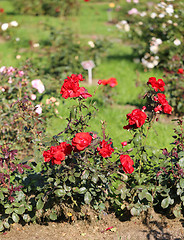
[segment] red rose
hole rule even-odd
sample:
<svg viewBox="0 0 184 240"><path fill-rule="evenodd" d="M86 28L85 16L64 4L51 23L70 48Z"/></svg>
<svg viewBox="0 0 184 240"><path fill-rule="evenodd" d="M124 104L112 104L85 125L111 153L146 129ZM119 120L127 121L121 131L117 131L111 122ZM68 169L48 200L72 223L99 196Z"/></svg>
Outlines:
<svg viewBox="0 0 184 240"><path fill-rule="evenodd" d="M0 8L0 12L3 13L4 13L4 9L2 8Z"/></svg>
<svg viewBox="0 0 184 240"><path fill-rule="evenodd" d="M165 94L159 93L157 95L159 103L162 105L165 103L167 103L167 102Z"/></svg>
<svg viewBox="0 0 184 240"><path fill-rule="evenodd" d="M162 110L162 109L161 105L159 105L153 109L155 110L153 111L157 112L161 112Z"/></svg>
<svg viewBox="0 0 184 240"><path fill-rule="evenodd" d="M105 158L110 157L112 153L113 151L114 153L114 149L111 147L112 143L112 142L109 143L104 140L100 142L100 146L102 147L97 147L97 151L98 150L100 155Z"/></svg>
<svg viewBox="0 0 184 240"><path fill-rule="evenodd" d="M140 127L144 124L147 117L146 113L142 111L139 109L134 109L132 112L132 113L127 114L127 119L129 122L129 124L128 125L123 127L125 129L139 128Z"/></svg>
<svg viewBox="0 0 184 240"><path fill-rule="evenodd" d="M99 80L98 83L99 85L103 84L101 85L110 85L110 87L115 87L118 83L116 79L117 78L110 78L107 80L103 79L105 80Z"/></svg>
<svg viewBox="0 0 184 240"><path fill-rule="evenodd" d="M163 110L163 112L167 114L171 114L172 112L172 107L168 104L166 104L162 106Z"/></svg>
<svg viewBox="0 0 184 240"><path fill-rule="evenodd" d="M120 155L120 159L121 165L120 163L119 168L122 168L125 173L129 173L130 174L134 171L134 167L132 166L134 163L132 159L131 159L129 155Z"/></svg>
<svg viewBox="0 0 184 240"><path fill-rule="evenodd" d="M50 146L52 147L48 150L43 152L44 161L46 162L50 162L51 161L53 165L56 164L61 164L61 160L62 161L66 158L64 157L70 154L72 150L72 146L71 145L66 143L67 142L61 142L63 143L59 143L61 144L57 146Z"/></svg>
<svg viewBox="0 0 184 240"><path fill-rule="evenodd" d="M81 96L80 95L80 91L79 93L80 86L79 88L79 82L75 79L70 78L69 80L68 78L64 80L64 84L62 85L60 93L61 93L63 98L67 99L68 97L72 98Z"/></svg>
<svg viewBox="0 0 184 240"><path fill-rule="evenodd" d="M45 151L43 153L44 160L45 162L49 162L51 160L52 156L51 151L49 150Z"/></svg>
<svg viewBox="0 0 184 240"><path fill-rule="evenodd" d="M99 80L100 84L104 85L108 85L108 80L104 80L106 79L102 80ZM101 82L100 83L100 81L101 81Z"/></svg>
<svg viewBox="0 0 184 240"><path fill-rule="evenodd" d="M149 83L156 92L159 91L157 90L164 91L164 88L165 84L163 80L162 79L158 79L157 82L155 77L150 77L147 83L149 86Z"/></svg>
<svg viewBox="0 0 184 240"><path fill-rule="evenodd" d="M77 133L73 139L72 142L72 146L74 146L77 150L81 151L83 150L90 145L92 140L92 136L87 132L80 132L82 133Z"/></svg>
<svg viewBox="0 0 184 240"><path fill-rule="evenodd" d="M125 142L121 142L122 147L126 146L127 145L127 141L123 141Z"/></svg>
<svg viewBox="0 0 184 240"><path fill-rule="evenodd" d="M60 93L62 94L62 97L66 99L70 97L71 98L79 97L79 96L84 98L86 99L88 97L92 97L92 95L88 93L87 89L86 89L83 87L79 87L79 81L83 81L84 79L82 75L83 74L75 75L77 74L73 74L69 77L68 75L67 79L64 80L64 84L62 85Z"/></svg>
<svg viewBox="0 0 184 240"><path fill-rule="evenodd" d="M166 101L166 97L165 94L158 93L158 95L157 93L159 103L161 104L162 110L164 113L171 114L172 110L172 107L169 105L167 99Z"/></svg>
<svg viewBox="0 0 184 240"><path fill-rule="evenodd" d="M184 69L180 68L179 68L177 73L180 74L184 74Z"/></svg>
<svg viewBox="0 0 184 240"><path fill-rule="evenodd" d="M88 90L83 87L80 87L79 92L80 92L80 96L86 99L89 97L92 97L92 95L88 93Z"/></svg>
<svg viewBox="0 0 184 240"><path fill-rule="evenodd" d="M52 146L50 149L52 156L52 157L51 161L53 165L56 164L61 164L61 160L62 162L65 158L65 155L63 151L62 153L60 146Z"/></svg>
<svg viewBox="0 0 184 240"><path fill-rule="evenodd" d="M111 78L108 80L108 84L111 85L109 86L113 88L114 87L119 83L117 82L116 78Z"/></svg>
<svg viewBox="0 0 184 240"><path fill-rule="evenodd" d="M64 152L65 155L70 155L72 150L72 146L71 145L66 143L67 142L62 142L62 144L61 142L59 146L62 152Z"/></svg>

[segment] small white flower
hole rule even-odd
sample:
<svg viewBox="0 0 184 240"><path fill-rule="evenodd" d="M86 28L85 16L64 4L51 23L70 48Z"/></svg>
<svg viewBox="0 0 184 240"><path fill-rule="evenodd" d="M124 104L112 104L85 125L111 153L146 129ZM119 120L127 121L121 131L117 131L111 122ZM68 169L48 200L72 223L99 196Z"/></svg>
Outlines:
<svg viewBox="0 0 184 240"><path fill-rule="evenodd" d="M4 66L3 65L0 69L0 73L5 73L6 71L6 67Z"/></svg>
<svg viewBox="0 0 184 240"><path fill-rule="evenodd" d="M153 20L157 15L154 11L153 13L150 14L152 15L150 15Z"/></svg>
<svg viewBox="0 0 184 240"><path fill-rule="evenodd" d="M6 31L8 28L9 24L7 23L3 23L1 26L2 31Z"/></svg>
<svg viewBox="0 0 184 240"><path fill-rule="evenodd" d="M170 24L174 23L171 21L173 20L171 20L166 21Z"/></svg>
<svg viewBox="0 0 184 240"><path fill-rule="evenodd" d="M16 21L11 21L10 24L10 26L15 27L17 27L18 26L18 22Z"/></svg>
<svg viewBox="0 0 184 240"><path fill-rule="evenodd" d="M34 48L38 48L40 46L39 43L34 43L33 46Z"/></svg>
<svg viewBox="0 0 184 240"><path fill-rule="evenodd" d="M92 48L96 47L95 46L94 42L92 41L88 41L88 45Z"/></svg>
<svg viewBox="0 0 184 240"><path fill-rule="evenodd" d="M31 94L30 98L32 98L30 99L34 101L36 99L36 95L35 94Z"/></svg>
<svg viewBox="0 0 184 240"><path fill-rule="evenodd" d="M12 77L9 77L8 82L9 83L11 84L13 81L12 82Z"/></svg>
<svg viewBox="0 0 184 240"><path fill-rule="evenodd" d="M21 55L17 55L16 58L16 59L20 59L21 57Z"/></svg>
<svg viewBox="0 0 184 240"><path fill-rule="evenodd" d="M175 39L174 42L175 45L178 46L182 43L181 42L179 39Z"/></svg>
<svg viewBox="0 0 184 240"><path fill-rule="evenodd" d="M164 18L165 16L166 15L162 13L157 16L160 18Z"/></svg>
<svg viewBox="0 0 184 240"><path fill-rule="evenodd" d="M127 21L126 20L123 20L119 23L123 25L127 24Z"/></svg>
<svg viewBox="0 0 184 240"><path fill-rule="evenodd" d="M174 12L173 5L168 5L165 9L166 12L171 16Z"/></svg>
<svg viewBox="0 0 184 240"><path fill-rule="evenodd" d="M32 83L32 87L38 90L39 93L43 93L45 90L45 88L43 84L40 79L36 79L31 82Z"/></svg>
<svg viewBox="0 0 184 240"><path fill-rule="evenodd" d="M150 46L150 51L154 53L155 55L158 51L158 46L156 45L152 45L154 46Z"/></svg>
<svg viewBox="0 0 184 240"><path fill-rule="evenodd" d="M159 62L159 61L155 59L153 62L154 66L157 66Z"/></svg>
<svg viewBox="0 0 184 240"><path fill-rule="evenodd" d="M164 23L162 24L162 28L166 28L167 25Z"/></svg>
<svg viewBox="0 0 184 240"><path fill-rule="evenodd" d="M35 112L40 115L42 112L42 107L40 105L37 105L36 104L35 109L36 107Z"/></svg>
<svg viewBox="0 0 184 240"><path fill-rule="evenodd" d="M156 44L158 45L162 44L162 40L159 38L158 37L155 41Z"/></svg>
<svg viewBox="0 0 184 240"><path fill-rule="evenodd" d="M20 42L20 38L18 37L14 39L18 42L19 40Z"/></svg>
<svg viewBox="0 0 184 240"><path fill-rule="evenodd" d="M125 24L124 26L124 30L127 32L131 31L130 30L130 28L129 24Z"/></svg>
<svg viewBox="0 0 184 240"><path fill-rule="evenodd" d="M147 15L148 14L144 11L140 13L140 16L143 17Z"/></svg>
<svg viewBox="0 0 184 240"><path fill-rule="evenodd" d="M179 17L176 13L174 16L175 18L179 18Z"/></svg>

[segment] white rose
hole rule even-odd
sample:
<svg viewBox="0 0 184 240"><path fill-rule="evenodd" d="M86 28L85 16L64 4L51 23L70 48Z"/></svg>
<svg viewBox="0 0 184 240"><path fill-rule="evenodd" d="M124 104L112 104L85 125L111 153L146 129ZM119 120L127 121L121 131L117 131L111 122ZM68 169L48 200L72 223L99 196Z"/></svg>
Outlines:
<svg viewBox="0 0 184 240"><path fill-rule="evenodd" d="M175 39L174 42L175 45L178 46L182 43L181 42L179 39Z"/></svg>
<svg viewBox="0 0 184 240"><path fill-rule="evenodd" d="M1 25L1 27L2 31L6 31L8 28L9 24L7 23L5 23Z"/></svg>

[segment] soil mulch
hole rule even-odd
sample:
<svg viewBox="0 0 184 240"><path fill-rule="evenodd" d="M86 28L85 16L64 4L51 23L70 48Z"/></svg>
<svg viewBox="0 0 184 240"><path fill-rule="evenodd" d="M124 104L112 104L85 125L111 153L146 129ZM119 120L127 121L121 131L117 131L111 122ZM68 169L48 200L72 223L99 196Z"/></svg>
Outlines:
<svg viewBox="0 0 184 240"><path fill-rule="evenodd" d="M10 231L9 231L4 235L0 235L1 240L57 240L62 240L60 239L69 240L184 240L184 219L176 220L178 219L168 219L159 214L154 213L147 223L140 218L133 217L128 221L121 221L112 214L105 214L101 220L97 220L95 217L91 222L82 220L70 223L62 222L63 223L50 222L45 225L33 224L22 226L18 224L14 224Z"/></svg>

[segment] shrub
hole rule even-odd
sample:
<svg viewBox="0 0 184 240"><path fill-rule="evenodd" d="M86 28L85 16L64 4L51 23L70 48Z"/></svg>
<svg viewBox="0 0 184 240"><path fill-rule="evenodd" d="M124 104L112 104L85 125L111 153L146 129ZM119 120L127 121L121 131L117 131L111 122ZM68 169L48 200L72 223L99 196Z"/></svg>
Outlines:
<svg viewBox="0 0 184 240"><path fill-rule="evenodd" d="M93 41L89 41L88 44L82 43L74 33L70 29L66 28L58 29L54 27L47 26L45 27L49 29L50 35L47 40L40 43L41 48L40 51L37 51L37 56L32 60L34 67L38 69L39 76L49 75L55 78L60 79L64 79L68 75L72 75L70 74L80 72L84 75L87 71L82 68L81 63L83 61L90 60L94 61L95 65L99 65L101 63L101 59L106 56L106 52L111 45L107 40L103 40L97 39ZM57 82L60 84L62 82Z"/></svg>
<svg viewBox="0 0 184 240"><path fill-rule="evenodd" d="M62 16L66 16L70 15L74 13L76 14L79 11L80 5L78 0L72 0L64 1L53 0L55 1L47 0L42 1L40 0L34 0L28 3L23 2L25 1L20 0L16 1L14 0L13 3L15 6L15 11L18 13L28 14L35 15L48 15L57 17L61 15Z"/></svg>
<svg viewBox="0 0 184 240"><path fill-rule="evenodd" d="M155 207L155 210L164 209L173 209L174 216L180 216L181 212L183 197L183 164L184 148L183 129L182 120L178 119L180 129L175 131L175 147L169 152L164 148L160 154L160 151L152 146L147 146L146 141L150 128L161 112L171 114L172 109L163 93L165 86L163 80L152 77L148 80L149 90L145 97L148 97L148 106L141 109L135 109L127 115L128 124L124 128L132 133L132 138L128 141L121 142L123 148L119 150L113 146L112 140L106 135L105 130L104 122L102 122L102 137L100 137L93 131L89 130L89 120L93 118L96 109L94 104L86 105L85 100L93 96L84 87L80 87L80 82L85 80L81 74L73 74L65 79L60 92L64 99L73 99L77 102L70 110L70 114L67 120L67 125L65 129L53 137L51 141L45 139L38 146L37 157L30 162L16 165L11 165L14 158L15 152L3 146L1 154L1 166L3 170L0 180L3 187L3 192L0 196L0 207L1 211L0 222L1 231L10 227L11 222L37 222L60 219L61 217L72 221L76 218L88 218L88 212L82 208L86 205L100 212L108 209L109 204L117 214L122 215L128 210L133 215L138 215L142 212L146 211L151 207ZM29 170L21 174L25 167ZM14 186L10 189L10 184Z"/></svg>
<svg viewBox="0 0 184 240"><path fill-rule="evenodd" d="M135 43L134 52L137 54L145 68L153 68L156 66L168 68L169 66L168 61L173 59L173 57L179 57L183 58L183 35L182 33L184 28L183 21L184 17L182 9L183 9L183 2L176 0L172 2L165 2L161 1L153 3L147 3L147 5L142 4L138 4L133 8L126 12L124 12L125 17L124 21L121 22L116 26L127 33L126 35Z"/></svg>

